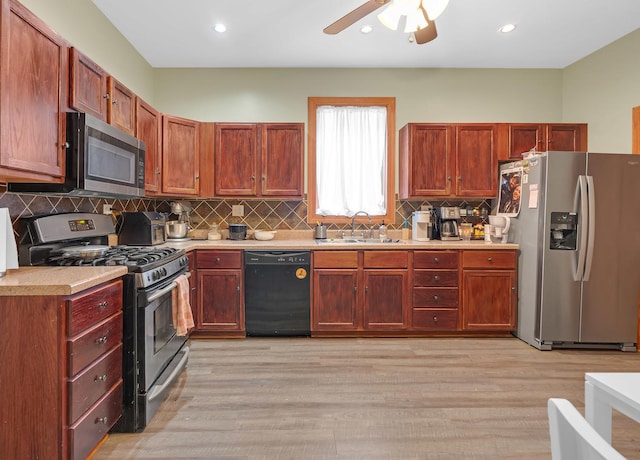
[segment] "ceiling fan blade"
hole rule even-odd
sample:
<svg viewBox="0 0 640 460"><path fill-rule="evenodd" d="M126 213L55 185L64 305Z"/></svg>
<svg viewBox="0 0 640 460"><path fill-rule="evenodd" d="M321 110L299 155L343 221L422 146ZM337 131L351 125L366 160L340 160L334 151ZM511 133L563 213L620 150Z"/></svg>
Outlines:
<svg viewBox="0 0 640 460"><path fill-rule="evenodd" d="M413 34L417 44L424 44L433 40L437 37L437 30L435 24L435 22L430 19L427 12L421 4L420 6L427 21L427 27L418 30Z"/></svg>
<svg viewBox="0 0 640 460"><path fill-rule="evenodd" d="M385 5L389 0L370 0L365 3L328 26L323 31L327 34L336 34L340 32L379 8Z"/></svg>

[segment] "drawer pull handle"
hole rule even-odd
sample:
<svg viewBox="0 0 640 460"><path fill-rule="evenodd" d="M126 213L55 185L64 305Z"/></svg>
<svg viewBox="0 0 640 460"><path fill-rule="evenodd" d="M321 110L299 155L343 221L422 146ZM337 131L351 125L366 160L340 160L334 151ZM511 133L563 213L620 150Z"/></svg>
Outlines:
<svg viewBox="0 0 640 460"><path fill-rule="evenodd" d="M438 318L435 314L433 317L433 321L434 323L438 323Z"/></svg>
<svg viewBox="0 0 640 460"><path fill-rule="evenodd" d="M98 309L99 311L103 311L108 305L108 302L106 301L101 301L98 305Z"/></svg>
<svg viewBox="0 0 640 460"><path fill-rule="evenodd" d="M435 282L439 281L439 276L437 275L434 276L434 281L437 281Z"/></svg>
<svg viewBox="0 0 640 460"><path fill-rule="evenodd" d="M433 297L435 302L438 302L439 300L438 295L434 295Z"/></svg>
<svg viewBox="0 0 640 460"><path fill-rule="evenodd" d="M436 264L439 263L439 259L440 258L436 257L435 256L434 261Z"/></svg>
<svg viewBox="0 0 640 460"><path fill-rule="evenodd" d="M220 264L219 263L221 262L221 258L220 257L216 257L216 263Z"/></svg>
<svg viewBox="0 0 640 460"><path fill-rule="evenodd" d="M105 382L107 379L107 375L100 375L102 376L97 376L94 378L94 382Z"/></svg>
<svg viewBox="0 0 640 460"><path fill-rule="evenodd" d="M106 344L108 340L108 337L106 336L104 336L97 339L96 340L96 344Z"/></svg>
<svg viewBox="0 0 640 460"><path fill-rule="evenodd" d="M493 263L493 259L490 257L487 259L489 263Z"/></svg>
<svg viewBox="0 0 640 460"><path fill-rule="evenodd" d="M97 424L101 423L106 425L107 423L108 425L108 417L104 416L106 417L101 417L96 419L95 424Z"/></svg>

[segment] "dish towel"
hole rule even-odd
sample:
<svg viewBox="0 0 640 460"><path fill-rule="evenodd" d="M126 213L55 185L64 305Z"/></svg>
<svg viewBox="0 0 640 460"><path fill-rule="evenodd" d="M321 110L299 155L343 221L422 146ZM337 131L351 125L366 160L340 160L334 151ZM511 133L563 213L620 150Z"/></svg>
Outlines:
<svg viewBox="0 0 640 460"><path fill-rule="evenodd" d="M188 329L194 327L194 323L191 306L189 301L190 291L189 281L186 275L179 275L175 281L177 286L173 294L173 307L172 311L173 315L173 322L177 336L186 336Z"/></svg>

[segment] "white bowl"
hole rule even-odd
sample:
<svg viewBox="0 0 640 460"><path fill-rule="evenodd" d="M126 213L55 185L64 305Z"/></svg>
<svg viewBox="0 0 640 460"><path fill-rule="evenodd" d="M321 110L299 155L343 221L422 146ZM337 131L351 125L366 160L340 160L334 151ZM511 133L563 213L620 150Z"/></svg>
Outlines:
<svg viewBox="0 0 640 460"><path fill-rule="evenodd" d="M263 240L261 241L272 240L275 236L276 232L275 230L271 231L261 230L255 230L254 232L254 236L256 240Z"/></svg>

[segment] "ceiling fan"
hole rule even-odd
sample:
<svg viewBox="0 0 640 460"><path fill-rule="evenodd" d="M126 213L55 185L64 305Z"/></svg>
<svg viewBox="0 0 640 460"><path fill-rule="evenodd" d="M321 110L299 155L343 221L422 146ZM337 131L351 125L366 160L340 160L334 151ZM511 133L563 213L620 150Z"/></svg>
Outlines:
<svg viewBox="0 0 640 460"><path fill-rule="evenodd" d="M405 32L411 33L417 44L423 44L433 40L438 36L434 21L445 9L450 0L368 0L368 1L339 19L327 27L323 31L328 34L337 34L374 11L386 5L388 7L379 14L378 18L384 25L393 30L397 29L401 17L406 16Z"/></svg>

